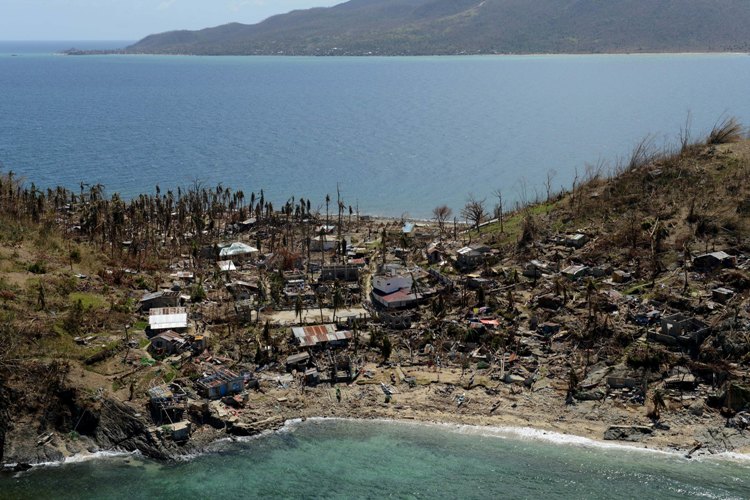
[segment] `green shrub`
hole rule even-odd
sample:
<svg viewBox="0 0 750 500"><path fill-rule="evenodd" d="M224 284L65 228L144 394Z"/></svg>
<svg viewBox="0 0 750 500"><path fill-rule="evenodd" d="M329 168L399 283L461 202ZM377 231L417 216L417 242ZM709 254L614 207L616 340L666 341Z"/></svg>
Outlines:
<svg viewBox="0 0 750 500"><path fill-rule="evenodd" d="M204 301L206 298L206 293L204 289L201 285L193 285L190 296L193 303L198 303Z"/></svg>
<svg viewBox="0 0 750 500"><path fill-rule="evenodd" d="M45 274L47 273L47 269L45 264L40 262L36 262L32 264L30 264L27 268L28 272L30 272L34 274Z"/></svg>

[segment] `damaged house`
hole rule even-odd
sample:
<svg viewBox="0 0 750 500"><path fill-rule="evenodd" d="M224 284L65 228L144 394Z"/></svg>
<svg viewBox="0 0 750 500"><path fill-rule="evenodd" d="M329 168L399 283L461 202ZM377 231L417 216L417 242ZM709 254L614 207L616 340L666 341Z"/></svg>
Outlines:
<svg viewBox="0 0 750 500"><path fill-rule="evenodd" d="M172 330L178 333L185 332L188 328L188 318L187 309L183 307L171 307L167 308L158 308L150 309L149 314L149 332L151 336L170 330Z"/></svg>
<svg viewBox="0 0 750 500"><path fill-rule="evenodd" d="M474 269L485 263L486 259L490 257L492 254L491 248L485 245L476 244L460 248L456 253L456 267L462 271L469 271Z"/></svg>
<svg viewBox="0 0 750 500"><path fill-rule="evenodd" d="M236 242L229 245L219 246L219 258L222 260L242 261L252 259L259 253L258 249L246 244L240 242Z"/></svg>
<svg viewBox="0 0 750 500"><path fill-rule="evenodd" d="M708 271L723 268L733 268L736 264L736 258L722 251L703 254L698 256L693 259L693 267L698 270Z"/></svg>
<svg viewBox="0 0 750 500"><path fill-rule="evenodd" d="M244 390L244 377L233 372L223 367L217 367L213 373L205 376L196 382L196 386L201 394L211 400L219 399L225 396L239 393Z"/></svg>
<svg viewBox="0 0 750 500"><path fill-rule="evenodd" d="M174 383L169 385L162 385L153 387L148 390L149 398L149 405L153 419L156 424L160 424L163 422L176 422L182 420L183 415L187 407L188 397L184 390L178 385Z"/></svg>
<svg viewBox="0 0 750 500"><path fill-rule="evenodd" d="M153 353L159 356L168 356L174 354L178 354L183 352L187 349L189 345L186 339L179 334L171 330L166 331L158 334L151 339L150 350Z"/></svg>
<svg viewBox="0 0 750 500"><path fill-rule="evenodd" d="M424 295L412 289L413 285L413 280L411 276L392 273L384 275L373 276L371 297L373 302L387 309L402 309L415 307L424 300Z"/></svg>
<svg viewBox="0 0 750 500"><path fill-rule="evenodd" d="M691 349L699 347L710 333L710 328L705 323L682 313L678 313L667 316L661 318L661 329L660 333L654 332L649 333L649 339L671 346L679 346Z"/></svg>
<svg viewBox="0 0 750 500"><path fill-rule="evenodd" d="M312 348L319 347L338 347L345 346L352 338L352 331L338 331L335 324L320 325L301 327L292 327L292 333L296 343L303 348L308 347Z"/></svg>
<svg viewBox="0 0 750 500"><path fill-rule="evenodd" d="M168 290L163 290L144 295L139 302L139 310L146 312L152 309L175 307L180 307L180 292Z"/></svg>

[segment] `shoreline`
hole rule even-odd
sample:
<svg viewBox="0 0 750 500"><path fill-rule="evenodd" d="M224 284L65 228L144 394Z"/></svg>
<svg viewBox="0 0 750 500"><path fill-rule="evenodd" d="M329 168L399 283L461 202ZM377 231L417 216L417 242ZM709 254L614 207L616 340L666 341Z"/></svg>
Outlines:
<svg viewBox="0 0 750 500"><path fill-rule="evenodd" d="M700 461L708 459L746 463L750 462L750 449L745 452L727 451L718 453L702 452L691 455L686 453L687 449L657 446L651 447L646 443L625 443L618 441L606 441L589 434L569 432L564 429L552 430L532 425L492 424L472 424L450 419L439 420L433 419L342 416L311 416L286 419L278 426L250 436L223 436L209 442L196 451L187 454L175 456L168 460L158 460L145 456L139 451L115 451L105 450L75 454L58 461L52 461L33 464L27 470L13 470L12 467L19 464L5 464L6 469L0 472L14 477L18 475L39 470L99 460L132 458L159 464L165 464L171 462L190 462L202 456L220 452L221 445L245 444L275 434L294 432L298 427L307 423L326 423L345 422L428 427L441 429L454 433L484 438L507 439L523 442L529 441L558 446L575 447L599 450L609 453L618 451L642 453L680 459L686 461Z"/></svg>

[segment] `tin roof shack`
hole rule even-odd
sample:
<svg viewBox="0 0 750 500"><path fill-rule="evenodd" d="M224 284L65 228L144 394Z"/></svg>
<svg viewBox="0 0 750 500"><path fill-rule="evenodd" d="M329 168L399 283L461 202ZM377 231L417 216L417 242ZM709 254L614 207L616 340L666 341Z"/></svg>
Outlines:
<svg viewBox="0 0 750 500"><path fill-rule="evenodd" d="M167 290L169 291L158 291L144 295L139 302L139 310L144 311L148 311L151 309L174 307L180 307L180 293L176 291Z"/></svg>
<svg viewBox="0 0 750 500"><path fill-rule="evenodd" d="M151 352L158 356L167 356L184 352L188 346L188 342L179 334L171 330L168 330L153 337L150 344L149 349Z"/></svg>
<svg viewBox="0 0 750 500"><path fill-rule="evenodd" d="M180 421L169 425L168 427L171 429L172 435L172 439L176 442L184 442L188 440L190 436L191 430L191 421Z"/></svg>
<svg viewBox="0 0 750 500"><path fill-rule="evenodd" d="M326 324L324 325L319 325L303 327L292 327L292 333L299 346L303 348L308 347L312 348L319 347L345 347L352 338L352 331L337 331L336 324Z"/></svg>
<svg viewBox="0 0 750 500"><path fill-rule="evenodd" d="M259 253L258 249L240 242L235 242L228 245L224 244L219 246L219 258L222 260L233 260L242 261L252 259Z"/></svg>
<svg viewBox="0 0 750 500"><path fill-rule="evenodd" d="M184 390L178 385L173 383L169 385L162 385L153 387L148 390L149 398L149 407L151 411L153 421L158 425L164 422L173 422L180 421L187 407L188 398Z"/></svg>
<svg viewBox="0 0 750 500"><path fill-rule="evenodd" d="M223 367L217 367L213 373L202 378L197 381L196 385L200 393L209 399L216 400L228 395L235 394L242 392L244 388L244 377L233 372Z"/></svg>
<svg viewBox="0 0 750 500"><path fill-rule="evenodd" d="M171 307L169 308L157 308L149 310L149 336L153 336L165 331L170 330L180 333L186 331L188 327L188 318L187 309L183 307Z"/></svg>
<svg viewBox="0 0 750 500"><path fill-rule="evenodd" d="M682 313L678 313L661 318L661 333L651 332L649 335L649 339L668 345L675 346L679 346L694 351L700 346L710 333L710 328L704 323L694 318L688 317Z"/></svg>
<svg viewBox="0 0 750 500"><path fill-rule="evenodd" d="M693 260L693 267L698 270L706 271L710 271L722 268L733 268L736 264L736 258L722 251L708 253L697 256Z"/></svg>
<svg viewBox="0 0 750 500"><path fill-rule="evenodd" d="M286 369L289 373L296 369L299 372L306 370L310 360L310 354L307 352L303 352L287 357L286 362Z"/></svg>
<svg viewBox="0 0 750 500"><path fill-rule="evenodd" d="M477 244L476 244L460 248L456 253L456 268L461 271L471 271L484 263L486 258L489 258L491 254L491 250L488 246Z"/></svg>

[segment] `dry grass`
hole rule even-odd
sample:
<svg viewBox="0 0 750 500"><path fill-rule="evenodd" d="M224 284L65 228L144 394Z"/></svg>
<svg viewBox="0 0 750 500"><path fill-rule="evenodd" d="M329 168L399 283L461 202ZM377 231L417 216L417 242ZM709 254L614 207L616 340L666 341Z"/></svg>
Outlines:
<svg viewBox="0 0 750 500"><path fill-rule="evenodd" d="M729 117L723 119L715 124L708 136L706 140L706 145L715 145L732 143L741 141L745 135L744 127L733 117Z"/></svg>

